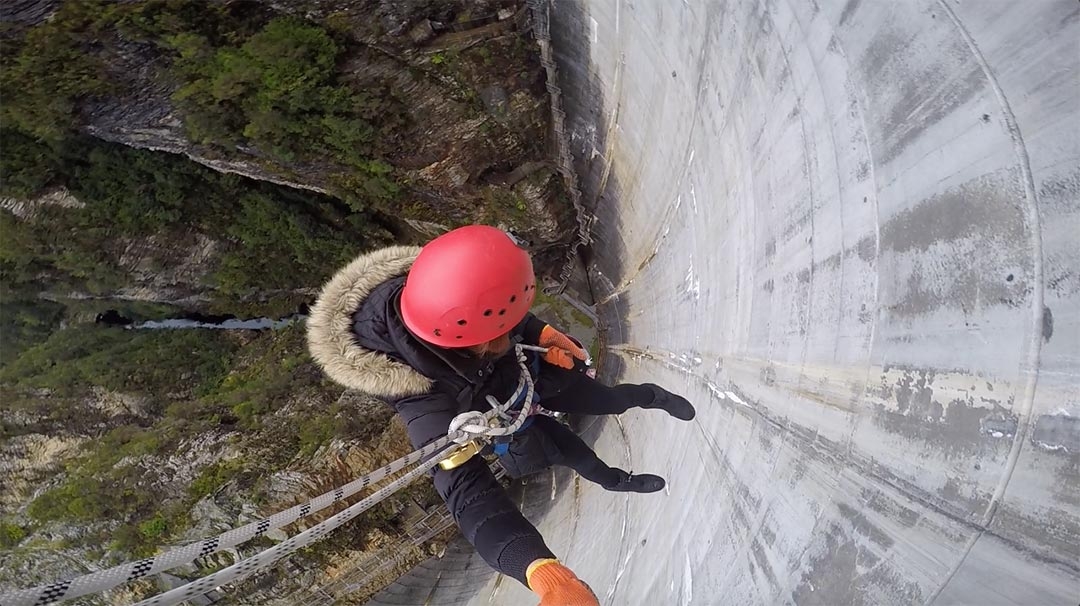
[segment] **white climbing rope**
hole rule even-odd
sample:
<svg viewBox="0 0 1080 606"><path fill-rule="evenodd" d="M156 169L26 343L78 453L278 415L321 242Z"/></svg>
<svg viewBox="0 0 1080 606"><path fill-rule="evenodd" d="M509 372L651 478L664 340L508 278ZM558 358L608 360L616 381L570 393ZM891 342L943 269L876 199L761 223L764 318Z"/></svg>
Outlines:
<svg viewBox="0 0 1080 606"><path fill-rule="evenodd" d="M140 602L134 606L169 606L202 594L220 585L258 572L299 549L319 540L334 530L405 486L437 464L451 448L446 449L368 497L321 523L260 553L207 576L149 599ZM451 423L447 437L457 442L464 435L466 440L497 435L509 435L518 429L535 408L533 401L534 387L522 346L518 346L515 352L521 371L518 386L505 403L499 403L493 396L487 396L494 409L488 413L464 414L457 417ZM524 388L526 405L508 427L489 427L488 422L515 405ZM454 423L464 417L475 420L475 423Z"/></svg>
<svg viewBox="0 0 1080 606"><path fill-rule="evenodd" d="M267 566L320 538L392 494L437 464L454 446L472 439L509 435L518 430L528 416L538 409L533 401L534 387L524 351L529 350L547 352L546 348L517 344L514 350L521 370L516 390L504 404L489 396L493 409L485 413L471 411L457 416L452 422L447 435L379 469L304 503L214 537L172 549L156 556L61 581L0 595L2 606L40 606L100 592L193 561L198 558L232 547L319 511L360 491L372 484L418 462L419 466L366 498L323 522L257 555L140 604L171 604L208 591L219 585ZM507 416L522 393L526 395L522 409L508 426L491 426L491 422ZM185 589L198 583L207 589L170 601L152 601L167 596L185 594Z"/></svg>
<svg viewBox="0 0 1080 606"><path fill-rule="evenodd" d="M274 546L221 570L151 598L139 602L134 606L164 606L176 604L206 593L221 585L257 572L302 548L323 538L331 532L410 483L436 465L441 458L433 457L364 499L322 522ZM448 450L454 446L447 446Z"/></svg>
<svg viewBox="0 0 1080 606"><path fill-rule="evenodd" d="M477 411L467 411L456 416L449 424L449 434L455 442L464 443L477 437L506 436L517 432L525 420L538 409L534 401L535 387L529 372L527 360L524 352L528 350L546 352L547 348L518 344L515 348L515 354L521 370L518 386L506 402L501 403L491 395L487 396L487 401L492 407L492 411L485 413ZM524 389L522 409L509 425L491 427L491 419L509 418L509 413L522 395Z"/></svg>
<svg viewBox="0 0 1080 606"><path fill-rule="evenodd" d="M321 510L356 493L374 483L434 454L451 442L448 438L443 438L403 457L373 472L323 494L307 502L213 537L171 549L158 555L70 579L2 595L0 601L3 606L23 606L40 605L100 592L128 582L191 562L199 558L240 544Z"/></svg>

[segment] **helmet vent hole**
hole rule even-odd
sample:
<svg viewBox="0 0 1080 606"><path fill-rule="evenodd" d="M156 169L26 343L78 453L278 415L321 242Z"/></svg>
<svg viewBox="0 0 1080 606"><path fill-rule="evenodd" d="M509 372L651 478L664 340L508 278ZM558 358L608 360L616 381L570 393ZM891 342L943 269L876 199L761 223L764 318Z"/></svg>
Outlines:
<svg viewBox="0 0 1080 606"><path fill-rule="evenodd" d="M457 335L455 338L458 340L462 339L464 337L461 335Z"/></svg>
<svg viewBox="0 0 1080 606"><path fill-rule="evenodd" d="M464 319L459 319L456 323L460 326L465 326L467 323L468 322Z"/></svg>
<svg viewBox="0 0 1080 606"><path fill-rule="evenodd" d="M498 314L500 316L501 316L505 315L506 311L506 309L501 309Z"/></svg>
<svg viewBox="0 0 1080 606"><path fill-rule="evenodd" d="M440 337L442 334L440 329L436 329L434 330L434 334L436 337Z"/></svg>
<svg viewBox="0 0 1080 606"><path fill-rule="evenodd" d="M505 323L500 323L499 326L500 329L505 327Z"/></svg>
<svg viewBox="0 0 1080 606"><path fill-rule="evenodd" d="M516 302L516 295L512 295L509 300L510 303L512 303Z"/></svg>
<svg viewBox="0 0 1080 606"><path fill-rule="evenodd" d="M484 311L483 314L486 317L488 317L492 315L493 311L492 309L488 309Z"/></svg>

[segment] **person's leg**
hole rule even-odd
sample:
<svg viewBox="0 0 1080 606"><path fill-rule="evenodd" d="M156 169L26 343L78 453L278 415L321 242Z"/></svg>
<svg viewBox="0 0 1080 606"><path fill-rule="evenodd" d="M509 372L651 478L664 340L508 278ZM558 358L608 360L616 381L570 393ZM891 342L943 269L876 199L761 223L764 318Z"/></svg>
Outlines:
<svg viewBox="0 0 1080 606"><path fill-rule="evenodd" d="M665 484L663 478L649 474L631 474L621 469L608 466L602 459L571 430L551 417L540 415L534 418L534 425L545 434L556 452L549 452L548 457L551 463L572 468L586 479L599 485L607 490L629 492L649 493L661 490Z"/></svg>
<svg viewBox="0 0 1080 606"><path fill-rule="evenodd" d="M618 483L626 472L609 466L600 459L590 447L586 444L570 429L551 417L543 415L538 415L534 417L534 426L543 432L554 448L555 452L548 452L548 458L551 463L568 467L576 471L585 479L605 487L612 486Z"/></svg>
<svg viewBox="0 0 1080 606"><path fill-rule="evenodd" d="M565 389L541 399L540 405L549 410L568 413L600 415L611 414L620 414L634 407L663 409L673 416L683 420L691 420L695 414L693 406L684 398L653 384L634 385L630 384L622 384L612 387L607 386L582 374L576 373L577 377L567 377ZM556 372L569 373L574 372L552 367L545 367L544 372Z"/></svg>

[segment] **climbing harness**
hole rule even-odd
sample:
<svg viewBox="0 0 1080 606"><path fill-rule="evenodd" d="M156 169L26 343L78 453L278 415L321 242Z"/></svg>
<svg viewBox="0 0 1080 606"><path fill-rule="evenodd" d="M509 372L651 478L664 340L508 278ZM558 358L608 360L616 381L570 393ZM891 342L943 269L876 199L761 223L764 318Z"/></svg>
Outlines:
<svg viewBox="0 0 1080 606"><path fill-rule="evenodd" d="M538 411L533 383L524 351L548 352L546 348L517 343L515 353L521 370L520 375L529 379L519 381L518 387L505 403L501 403L493 396L487 396L487 401L491 406L495 415L486 421L479 418L492 414L469 411L458 415L450 423L450 434L462 428L477 437L467 436L453 452L439 463L441 469L450 470L462 465L482 451L482 440L510 436L527 427L531 422L530 417ZM510 412L520 407L517 416L512 418ZM499 427L499 420L510 425ZM485 423L488 431L481 432Z"/></svg>
<svg viewBox="0 0 1080 606"><path fill-rule="evenodd" d="M514 438L512 437L526 431L533 423L536 414L549 414L549 412L537 406L533 414L526 417L524 421L516 432L509 436L498 436L492 440L492 452L498 457L502 457L508 454L510 444ZM539 357L534 357L532 361L531 368L534 376L539 376L541 366ZM524 394L511 404L511 410L517 410L524 406ZM535 393L531 402L535 404L540 399ZM547 348L535 347L536 350L546 353ZM504 418L508 418L506 413L503 413ZM526 346L531 349L535 346Z"/></svg>
<svg viewBox="0 0 1080 606"><path fill-rule="evenodd" d="M224 584L250 575L320 539L413 481L438 464L457 457L461 461L445 470L460 465L479 452L481 441L497 436L509 436L521 429L528 417L540 410L534 399L535 387L524 351L528 350L546 352L546 348L517 344L514 352L521 370L517 388L504 404L491 396L486 399L493 409L486 412L470 411L453 418L447 435L373 472L304 503L214 537L172 549L156 556L124 564L71 579L0 595L0 604L7 606L37 606L101 592L135 580L167 570L239 544L308 516L352 495L374 483L417 463L416 467L362 500L318 524L272 547L221 570L141 602L137 606L163 606L194 598ZM519 400L523 403L516 415L509 414ZM464 457L464 447L477 451Z"/></svg>

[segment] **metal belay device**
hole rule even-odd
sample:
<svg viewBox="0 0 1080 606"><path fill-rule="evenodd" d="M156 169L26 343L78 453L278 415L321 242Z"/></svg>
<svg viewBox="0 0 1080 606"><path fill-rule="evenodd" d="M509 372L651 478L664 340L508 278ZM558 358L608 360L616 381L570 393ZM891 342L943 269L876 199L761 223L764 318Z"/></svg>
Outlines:
<svg viewBox="0 0 1080 606"><path fill-rule="evenodd" d="M138 603L142 606L175 604L206 593L226 583L238 581L266 568L298 550L319 540L404 487L438 464L449 470L462 464L480 452L483 442L498 436L509 436L519 430L528 417L540 410L534 401L535 386L527 364L525 350L547 351L543 348L517 344L514 351L521 370L517 388L504 403L488 396L492 409L485 412L471 411L460 414L452 421L447 435L383 467L306 502L214 537L174 548L154 556L74 578L0 595L0 604L7 606L38 606L102 592L132 581L174 568L211 554L243 543L318 512L394 474L411 467L409 471L363 499L321 522L261 552L218 571ZM520 401L524 403L516 415L510 413Z"/></svg>

